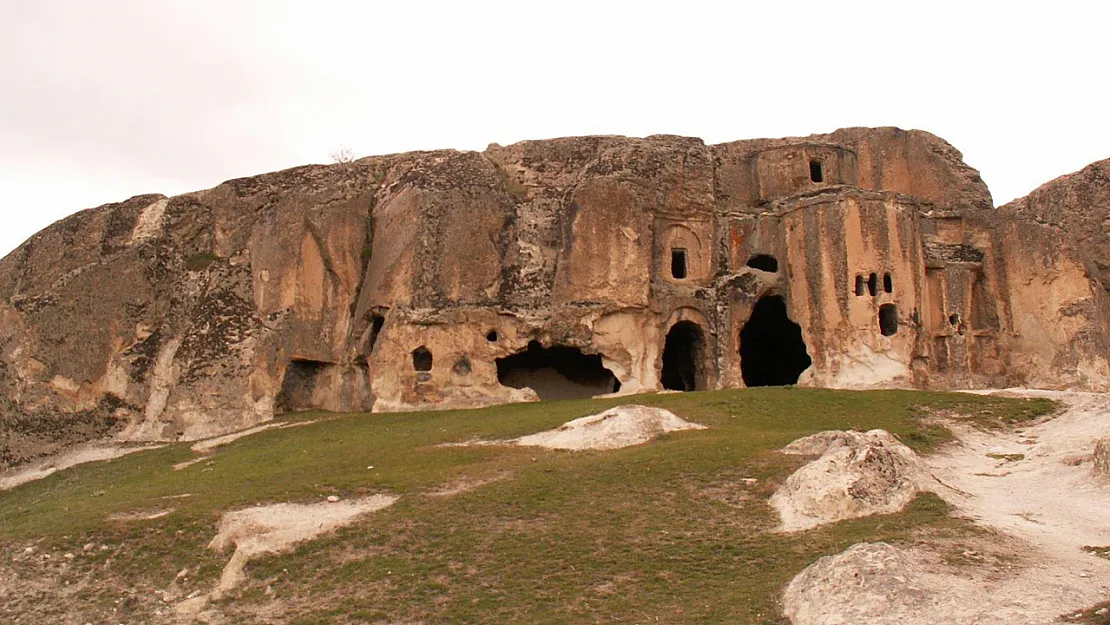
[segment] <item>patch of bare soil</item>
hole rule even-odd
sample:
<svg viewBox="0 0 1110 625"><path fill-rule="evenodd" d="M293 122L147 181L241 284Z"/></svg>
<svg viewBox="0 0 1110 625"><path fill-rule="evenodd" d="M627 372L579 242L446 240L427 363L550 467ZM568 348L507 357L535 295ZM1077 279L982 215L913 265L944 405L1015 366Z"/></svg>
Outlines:
<svg viewBox="0 0 1110 625"><path fill-rule="evenodd" d="M915 453L884 430L873 430L865 433L850 431L827 431L797 440L783 449L782 453L815 456L819 457L795 471L769 500L782 519L780 531L799 531L846 519L897 512L914 499L921 491L935 490L939 487Z"/></svg>
<svg viewBox="0 0 1110 625"><path fill-rule="evenodd" d="M300 421L291 423L266 423L239 431L198 441L191 446L192 451L201 455L197 457L174 464L173 469L179 471L205 460L218 448L245 437L272 429L281 429L304 426L314 423L316 421Z"/></svg>
<svg viewBox="0 0 1110 625"><path fill-rule="evenodd" d="M504 479L507 475L497 475L497 476L481 479L474 479L464 478L447 483L440 486L427 492L427 495L431 497L450 497L462 494L473 490L485 485Z"/></svg>
<svg viewBox="0 0 1110 625"><path fill-rule="evenodd" d="M165 517L176 511L176 508L164 508L162 509L155 509L139 510L113 514L108 516L109 520L126 522L137 521L144 521L153 520Z"/></svg>
<svg viewBox="0 0 1110 625"><path fill-rule="evenodd" d="M524 446L537 446L552 449L575 450L613 450L645 443L665 433L687 430L705 429L705 426L685 421L673 413L664 409L637 405L624 405L596 414L569 421L555 429L514 439L508 443Z"/></svg>
<svg viewBox="0 0 1110 625"><path fill-rule="evenodd" d="M220 521L217 535L209 544L210 549L222 552L234 547L232 557L223 570L218 586L213 593L191 598L177 605L177 612L184 615L195 614L201 611L211 599L218 598L245 580L245 566L250 559L262 554L286 552L296 545L350 524L360 516L388 507L398 499L394 496L376 495L369 497L344 501L331 501L314 504L296 504L286 503L248 508L225 513Z"/></svg>
<svg viewBox="0 0 1110 625"><path fill-rule="evenodd" d="M194 443L191 447L192 451L197 453L206 454L211 452L217 448L228 444L241 438L262 432L271 429L282 429L305 426L313 423L316 421L296 421L298 422L280 423L272 422L266 423L239 431L224 435L201 440Z"/></svg>
<svg viewBox="0 0 1110 625"><path fill-rule="evenodd" d="M934 550L875 544L858 544L843 553L820 560L797 576L784 593L784 611L796 625L861 623L921 625L943 623L1045 624L1059 622L1062 615L1076 615L1110 596L1110 562L1093 553L1089 546L1110 544L1110 485L1092 474L1098 441L1110 435L1110 396L1090 393L1010 390L1011 395L1048 397L1065 403L1068 409L1056 418L1012 432L984 432L965 428L956 430L960 443L924 460L927 469L948 487L937 492L963 515L1024 545L1024 557L1011 569L1004 571L971 566L952 567L941 560Z"/></svg>
<svg viewBox="0 0 1110 625"><path fill-rule="evenodd" d="M0 491L8 490L29 482L45 478L54 473L82 464L107 461L133 453L157 448L162 445L127 445L109 442L98 442L79 445L59 454L7 472L0 473Z"/></svg>

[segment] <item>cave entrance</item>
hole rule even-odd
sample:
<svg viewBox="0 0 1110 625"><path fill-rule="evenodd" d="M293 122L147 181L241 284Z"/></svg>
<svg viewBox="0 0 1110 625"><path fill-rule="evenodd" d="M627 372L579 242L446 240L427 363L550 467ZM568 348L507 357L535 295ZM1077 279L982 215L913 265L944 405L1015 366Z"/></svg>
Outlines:
<svg viewBox="0 0 1110 625"><path fill-rule="evenodd" d="M536 341L531 341L525 351L496 360L498 380L502 385L515 388L532 388L541 400L574 399L589 398L593 396L619 391L620 383L612 372L603 366L601 356L584 354L577 348L563 346L543 347Z"/></svg>
<svg viewBox="0 0 1110 625"><path fill-rule="evenodd" d="M788 318L784 299L779 296L766 296L758 300L749 319L740 332L741 373L746 387L794 385L802 372L812 364L803 340L800 326Z"/></svg>
<svg viewBox="0 0 1110 625"><path fill-rule="evenodd" d="M287 367L280 391L275 402L275 414L314 409L318 407L314 398L317 385L322 375L332 363L311 360L295 359Z"/></svg>
<svg viewBox="0 0 1110 625"><path fill-rule="evenodd" d="M704 368L702 362L704 351L704 333L698 325L690 321L680 321L672 326L666 337L663 355L661 382L664 389L682 391L704 390L705 386Z"/></svg>

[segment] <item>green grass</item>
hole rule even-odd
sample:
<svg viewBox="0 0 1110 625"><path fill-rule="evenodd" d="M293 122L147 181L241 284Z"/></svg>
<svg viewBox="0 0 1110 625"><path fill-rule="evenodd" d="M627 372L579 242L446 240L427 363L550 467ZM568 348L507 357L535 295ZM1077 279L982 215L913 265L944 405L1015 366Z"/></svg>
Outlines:
<svg viewBox="0 0 1110 625"><path fill-rule="evenodd" d="M205 550L223 510L272 501L319 501L331 493L346 497L382 492L402 495L399 503L333 535L247 566L252 582L220 606L237 622L256 622L251 615L272 602L263 592L268 586L282 605L283 622L588 623L607 621L689 623L778 623L777 597L783 584L812 561L863 540L907 541L926 533L956 536L972 531L967 523L951 518L943 501L927 494L901 513L846 522L794 536L768 532L777 522L766 499L801 460L772 453L794 439L825 429L887 429L920 452L928 452L951 437L932 417L942 415L993 428L1033 419L1052 411L1052 402L910 391L860 392L772 388L501 406L482 410L368 415L297 415L321 419L312 425L264 432L219 449L210 459L175 472L171 465L196 456L183 444L70 470L0 495L0 543L15 552L30 542L55 551L79 551L86 542L111 546L74 559L70 573L102 575L105 588L140 588L147 595L168 585L182 568L189 567L195 588L209 590L227 558ZM506 438L536 432L623 402L659 405L710 429L672 434L646 445L610 452L560 452L508 447L439 447L439 443L479 438ZM425 497L429 490L460 479L477 481L500 478L454 497ZM176 507L169 517L143 522L109 520L114 513ZM86 601L96 604L113 591L89 589ZM148 609L139 601L133 615Z"/></svg>

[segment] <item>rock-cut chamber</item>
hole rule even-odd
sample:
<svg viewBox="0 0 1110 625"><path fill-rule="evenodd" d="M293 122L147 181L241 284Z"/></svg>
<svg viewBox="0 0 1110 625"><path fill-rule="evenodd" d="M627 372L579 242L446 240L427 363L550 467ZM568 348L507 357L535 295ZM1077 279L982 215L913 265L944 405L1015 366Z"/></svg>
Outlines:
<svg viewBox="0 0 1110 625"><path fill-rule="evenodd" d="M531 388L541 400L578 399L614 392L620 389L620 383L612 372L603 366L601 355L585 354L575 347L563 346L542 347L537 341L531 341L525 351L497 359L496 364L499 382L505 386L516 388Z"/></svg>
<svg viewBox="0 0 1110 625"><path fill-rule="evenodd" d="M664 389L683 391L705 390L705 373L702 365L705 346L704 334L698 325L690 321L680 321L672 326L666 337L663 354L663 364L661 376L661 382Z"/></svg>
<svg viewBox="0 0 1110 625"><path fill-rule="evenodd" d="M749 319L740 332L741 373L746 387L795 385L802 372L810 366L812 362L803 339L800 326L789 319L783 297L771 295L758 300Z"/></svg>

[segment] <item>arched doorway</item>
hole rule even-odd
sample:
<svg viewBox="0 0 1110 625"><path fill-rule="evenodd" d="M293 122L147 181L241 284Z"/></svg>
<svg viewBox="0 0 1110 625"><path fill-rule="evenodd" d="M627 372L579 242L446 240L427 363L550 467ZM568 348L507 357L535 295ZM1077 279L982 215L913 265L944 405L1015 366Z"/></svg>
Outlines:
<svg viewBox="0 0 1110 625"><path fill-rule="evenodd" d="M800 326L788 318L785 302L781 296L766 296L758 300L749 319L740 332L740 352L742 377L747 387L792 385L796 383L801 373L812 364L803 340Z"/></svg>
<svg viewBox="0 0 1110 625"><path fill-rule="evenodd" d="M664 346L661 382L664 389L682 391L705 390L705 375L703 361L705 339L703 331L696 323L689 321L679 321L672 326L667 335Z"/></svg>

